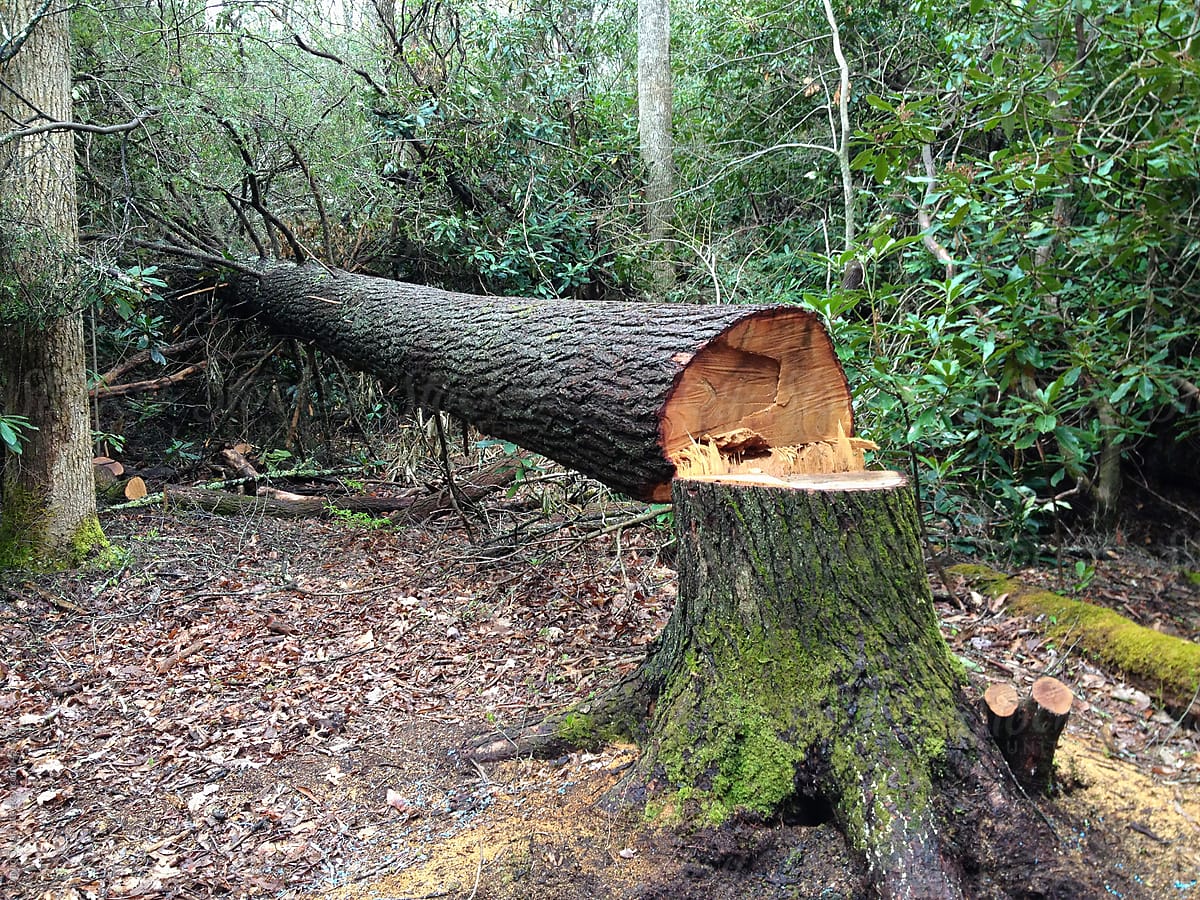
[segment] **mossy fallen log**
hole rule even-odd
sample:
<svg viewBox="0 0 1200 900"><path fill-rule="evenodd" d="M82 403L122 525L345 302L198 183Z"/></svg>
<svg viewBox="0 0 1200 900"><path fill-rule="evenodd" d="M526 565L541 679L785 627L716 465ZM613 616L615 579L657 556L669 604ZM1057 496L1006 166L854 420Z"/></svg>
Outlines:
<svg viewBox="0 0 1200 900"><path fill-rule="evenodd" d="M964 564L947 569L948 574L960 577L976 591L993 599L1006 596L1009 609L1016 614L1039 617L1047 635L1076 645L1098 663L1152 696L1173 713L1200 719L1200 704L1197 700L1197 690L1200 686L1200 644L1146 628L1110 609L1029 585L984 565Z"/></svg>

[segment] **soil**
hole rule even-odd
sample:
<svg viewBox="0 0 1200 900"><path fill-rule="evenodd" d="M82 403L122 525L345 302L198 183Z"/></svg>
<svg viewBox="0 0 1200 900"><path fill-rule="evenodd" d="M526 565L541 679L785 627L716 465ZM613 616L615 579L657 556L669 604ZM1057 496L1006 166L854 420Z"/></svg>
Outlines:
<svg viewBox="0 0 1200 900"><path fill-rule="evenodd" d="M115 568L0 582L0 895L14 898L271 896L285 898L857 898L864 895L857 864L821 809L794 810L785 821L735 821L717 829L687 830L605 815L593 805L635 759L635 747L478 767L453 751L478 732L519 726L612 683L635 666L671 611L676 577L660 550L670 536L639 508L591 505L585 515L534 511L521 496L487 511L489 533L510 538L473 543L454 518L420 527L378 528L373 520L288 521L149 511L108 514L103 524L124 556ZM1049 670L1073 687L1077 700L1059 756L1060 794L1034 801L1059 836L1061 857L1083 862L1096 876L1078 897L1200 898L1200 734L1071 650L1045 642L1037 627L952 584L935 592L945 636L972 671L973 693L1002 678L1023 688ZM1139 546L1114 544L1077 569L1057 565L1025 572L1196 640L1200 591L1179 562L1165 563ZM611 527L636 515L638 528Z"/></svg>

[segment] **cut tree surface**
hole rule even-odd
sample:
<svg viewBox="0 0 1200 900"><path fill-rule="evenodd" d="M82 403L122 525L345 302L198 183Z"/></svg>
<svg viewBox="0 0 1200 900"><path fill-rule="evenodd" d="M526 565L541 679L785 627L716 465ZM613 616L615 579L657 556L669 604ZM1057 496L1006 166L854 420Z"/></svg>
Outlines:
<svg viewBox="0 0 1200 900"><path fill-rule="evenodd" d="M635 738L643 752L610 801L662 817L695 823L809 814L813 808L829 809L858 856L875 895L893 898L947 898L1003 896L1066 896L1079 874L1057 864L1052 834L1014 787L977 711L960 687L962 674L941 637L923 565L914 497L902 474L880 471L774 474L743 471L734 459L733 470L676 479L673 494L679 570L679 599L663 633L636 673L606 693L528 728L483 735L465 749L479 763L519 754L560 755L567 747L596 747L620 737Z"/></svg>
<svg viewBox="0 0 1200 900"><path fill-rule="evenodd" d="M1021 701L1018 692L1009 684L999 683L989 686L983 697L990 732L1005 759L1024 788L1035 793L1045 793L1052 784L1054 755L1058 740L1067 722L1074 698L1069 688L1055 677L1041 677L1034 682L1029 699Z"/></svg>
<svg viewBox="0 0 1200 900"><path fill-rule="evenodd" d="M319 266L263 262L255 275L240 276L235 283L237 302L280 333L302 339L404 390L412 404L450 412L489 433L540 453L642 500L667 501L676 461L703 443L726 446L753 468L757 458L771 471L780 470L774 456L820 453L858 456L847 465L860 469L863 443L854 441L849 386L830 339L815 313L791 307L654 304L475 296L348 273ZM829 450L804 451L804 446L825 443Z"/></svg>

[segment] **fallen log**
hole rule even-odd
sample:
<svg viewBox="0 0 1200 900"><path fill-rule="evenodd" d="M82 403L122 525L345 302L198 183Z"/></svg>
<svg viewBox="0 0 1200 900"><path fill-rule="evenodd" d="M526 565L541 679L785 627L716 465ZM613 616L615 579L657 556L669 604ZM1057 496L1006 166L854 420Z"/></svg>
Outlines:
<svg viewBox="0 0 1200 900"><path fill-rule="evenodd" d="M1147 628L1108 608L1037 588L983 565L963 564L947 568L949 575L958 576L980 593L993 599L1005 599L1007 608L1014 614L1036 617L1048 636L1075 644L1099 664L1124 678L1162 704L1168 711L1189 721L1200 721L1200 645L1193 641Z"/></svg>
<svg viewBox="0 0 1200 900"><path fill-rule="evenodd" d="M736 445L747 460L765 460L786 449L839 440L852 468L861 468L865 443L854 441L849 387L828 335L815 313L793 307L661 305L473 296L342 272L317 265L261 262L253 275L241 274L234 280L240 311L258 316L278 333L310 341L320 349L403 389L413 404L450 412L488 433L544 455L639 499L668 501L677 458L695 444Z"/></svg>
<svg viewBox="0 0 1200 900"><path fill-rule="evenodd" d="M552 755L624 736L638 740L643 753L610 800L688 822L787 816L807 804L832 809L878 895L892 899L1088 895L1090 878L1057 855L1052 830L1015 787L941 635L924 570L915 501L902 475L861 471L869 443L854 438L848 385L827 334L813 314L795 308L658 306L474 297L327 270L264 262L236 279L238 299L279 332L311 340L316 346L407 390L412 402L449 412L638 498L674 501L680 577L679 600L659 640L635 673L599 696L526 728L484 735L459 749L477 762L525 753Z"/></svg>
<svg viewBox="0 0 1200 900"><path fill-rule="evenodd" d="M222 515L263 515L285 518L328 517L341 511L387 517L398 523L412 523L426 521L439 514L453 511L450 489L446 487L432 493L415 492L393 497L350 495L326 496L304 495L263 487L253 496L192 486L167 486L158 498L164 505L198 509ZM514 481L519 468L508 459L456 484L460 496L468 502L477 502Z"/></svg>

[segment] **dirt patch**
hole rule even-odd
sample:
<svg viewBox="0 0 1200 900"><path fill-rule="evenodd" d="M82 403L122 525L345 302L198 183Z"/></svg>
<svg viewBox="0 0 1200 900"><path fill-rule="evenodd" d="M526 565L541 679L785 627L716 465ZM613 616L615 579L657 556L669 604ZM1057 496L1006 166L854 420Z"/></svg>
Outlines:
<svg viewBox="0 0 1200 900"><path fill-rule="evenodd" d="M637 754L634 747L613 747L599 754L577 754L556 763L529 761L502 764L481 777L479 790L489 798L485 808L461 829L442 838L429 860L376 879L362 879L316 895L327 900L351 900L371 896L412 897L469 896L510 900L525 898L672 898L691 897L734 898L775 896L858 897L862 890L841 835L830 824L814 827L738 822L719 828L682 831L600 811L595 802L619 781Z"/></svg>
<svg viewBox="0 0 1200 900"><path fill-rule="evenodd" d="M270 896L277 897L710 898L859 897L857 865L830 824L736 822L720 830L689 832L603 815L592 803L623 774L631 749L479 769L448 752L480 729L520 725L609 685L637 664L674 603L674 573L658 558L659 533L560 527L506 560L479 553L455 527L363 532L337 523L241 520L145 513L108 518L105 527L130 556L122 570L0 582L0 893L12 898ZM945 633L953 648L977 669L975 691L994 677L1025 685L1051 666L1078 694L1064 769L1079 786L1058 800L1039 802L1070 854L1081 854L1111 897L1200 897L1200 759L1196 737L1065 647L1048 646L1030 624L965 598L938 598Z"/></svg>

